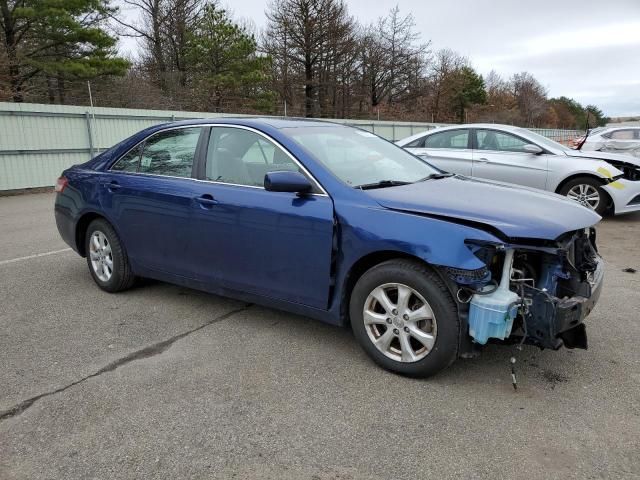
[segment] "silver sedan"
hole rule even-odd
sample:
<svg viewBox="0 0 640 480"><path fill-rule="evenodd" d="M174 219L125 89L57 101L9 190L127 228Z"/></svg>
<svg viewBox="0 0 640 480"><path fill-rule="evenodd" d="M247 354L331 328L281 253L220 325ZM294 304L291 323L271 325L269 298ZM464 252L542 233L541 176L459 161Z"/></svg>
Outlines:
<svg viewBox="0 0 640 480"><path fill-rule="evenodd" d="M618 214L640 210L640 160L630 156L603 152L584 152L573 150L545 137L524 128L494 124L466 124L439 128L411 136L395 143L445 171L468 176L521 185L554 192L568 197L601 214L609 211Z"/></svg>

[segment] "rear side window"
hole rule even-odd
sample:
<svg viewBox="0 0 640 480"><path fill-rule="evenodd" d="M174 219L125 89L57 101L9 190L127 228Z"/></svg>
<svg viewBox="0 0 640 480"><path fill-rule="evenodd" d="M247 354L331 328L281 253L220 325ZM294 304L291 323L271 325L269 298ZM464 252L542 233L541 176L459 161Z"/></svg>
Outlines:
<svg viewBox="0 0 640 480"><path fill-rule="evenodd" d="M478 130L477 135L478 149L481 150L500 151L513 152L525 152L524 147L528 142L516 136L507 133L490 130Z"/></svg>
<svg viewBox="0 0 640 480"><path fill-rule="evenodd" d="M433 134L426 137L424 147L428 148L463 149L467 149L468 147L469 130L453 130Z"/></svg>
<svg viewBox="0 0 640 480"><path fill-rule="evenodd" d="M145 141L140 159L139 172L141 173L179 177L191 177L198 139L201 131L201 127L194 127L169 130L153 135Z"/></svg>
<svg viewBox="0 0 640 480"><path fill-rule="evenodd" d="M112 166L111 170L130 172L137 172L139 163L140 155L140 147L138 146L133 149L121 158Z"/></svg>
<svg viewBox="0 0 640 480"><path fill-rule="evenodd" d="M618 130L611 132L608 136L608 138L616 140L632 140L638 136L634 134L634 130L630 129L624 129L622 130Z"/></svg>

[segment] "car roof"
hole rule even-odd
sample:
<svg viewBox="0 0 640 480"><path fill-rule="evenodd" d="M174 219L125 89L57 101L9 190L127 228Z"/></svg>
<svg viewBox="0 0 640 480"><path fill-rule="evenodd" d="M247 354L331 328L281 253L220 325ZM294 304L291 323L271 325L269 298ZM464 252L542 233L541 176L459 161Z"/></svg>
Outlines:
<svg viewBox="0 0 640 480"><path fill-rule="evenodd" d="M522 128L517 126L512 125L492 123L470 123L466 124L451 125L444 127L438 127L437 130L439 131L455 129L475 128L488 129L495 129L514 132L518 131ZM434 130L430 130L430 132Z"/></svg>
<svg viewBox="0 0 640 480"><path fill-rule="evenodd" d="M292 128L325 127L330 126L347 127L346 125L320 120L301 118L265 117L213 117L209 118L204 118L183 120L163 125L166 126L183 126L209 124L214 123L246 126L255 127L266 126L277 129Z"/></svg>
<svg viewBox="0 0 640 480"><path fill-rule="evenodd" d="M604 130L622 130L620 129L628 130L626 129L636 130L640 129L640 126L634 125L623 125L611 126L612 125L604 127L598 127L603 129Z"/></svg>
<svg viewBox="0 0 640 480"><path fill-rule="evenodd" d="M470 123L466 124L460 124L444 126L439 126L430 130L426 130L400 140L396 142L398 145L402 146L426 135L430 135L434 133L452 130L475 128L486 129L494 129L518 133L520 132L521 127L511 125L491 123Z"/></svg>

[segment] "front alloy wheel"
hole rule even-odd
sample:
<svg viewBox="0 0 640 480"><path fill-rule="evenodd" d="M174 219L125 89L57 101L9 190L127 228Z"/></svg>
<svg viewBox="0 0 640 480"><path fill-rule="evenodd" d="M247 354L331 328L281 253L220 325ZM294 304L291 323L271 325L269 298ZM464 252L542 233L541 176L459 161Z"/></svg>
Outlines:
<svg viewBox="0 0 640 480"><path fill-rule="evenodd" d="M589 184L578 184L569 189L566 196L570 199L575 201L592 210L597 210L601 200L600 194L597 188Z"/></svg>
<svg viewBox="0 0 640 480"><path fill-rule="evenodd" d="M366 271L357 281L351 294L349 309L351 327L358 342L370 357L383 368L408 376L429 377L451 364L457 357L460 329L457 307L449 290L439 275L429 266L416 260L406 259L392 259L379 264Z"/></svg>
<svg viewBox="0 0 640 480"><path fill-rule="evenodd" d="M363 318L366 331L371 341L380 352L393 360L403 362L416 362L427 356L433 349L437 333L437 325L435 317L429 304L418 292L409 286L397 283L387 283L375 288L368 296L363 311Z"/></svg>
<svg viewBox="0 0 640 480"><path fill-rule="evenodd" d="M560 189L559 193L576 202L594 211L600 215L604 215L611 205L611 200L606 192L602 188L602 182L595 178L587 176L583 176L572 179L568 182Z"/></svg>

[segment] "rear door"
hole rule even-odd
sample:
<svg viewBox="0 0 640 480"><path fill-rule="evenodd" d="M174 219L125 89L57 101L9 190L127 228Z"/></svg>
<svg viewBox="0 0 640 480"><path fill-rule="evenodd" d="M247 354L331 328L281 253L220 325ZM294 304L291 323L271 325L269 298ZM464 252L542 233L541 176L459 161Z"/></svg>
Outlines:
<svg viewBox="0 0 640 480"><path fill-rule="evenodd" d="M435 166L445 171L463 175L471 176L472 170L472 153L470 141L469 129L456 129L437 132L427 135L421 139L415 141L405 147L414 154L423 158Z"/></svg>
<svg viewBox="0 0 640 480"><path fill-rule="evenodd" d="M314 194L301 196L293 193L267 191L263 188L264 176L267 171L296 170L312 178L288 152L265 135L247 128L227 126L213 126L210 131L202 181L197 182L198 189L192 231L192 252L199 259L198 278L205 283L219 284L229 288L323 309L327 309L330 286L334 221L332 200L318 186Z"/></svg>
<svg viewBox="0 0 640 480"><path fill-rule="evenodd" d="M532 143L512 133L489 129L476 129L475 134L475 146L473 152L473 161L472 176L475 177L522 185L545 190L548 171L548 154L534 154L524 151L523 146Z"/></svg>
<svg viewBox="0 0 640 480"><path fill-rule="evenodd" d="M116 162L100 181L100 196L102 206L114 223L123 241L133 265L183 276L192 277L198 260L191 255L189 230L193 216L194 198L198 193L197 182L192 176L194 161L202 127L189 127L166 130L152 135Z"/></svg>

